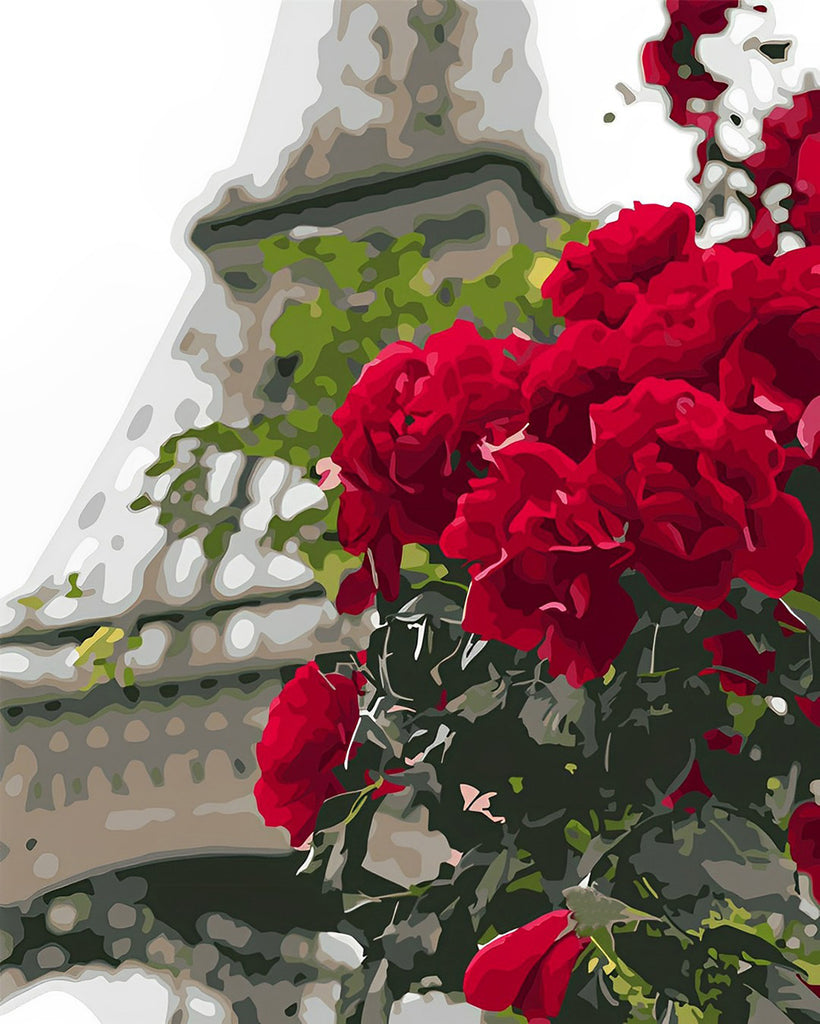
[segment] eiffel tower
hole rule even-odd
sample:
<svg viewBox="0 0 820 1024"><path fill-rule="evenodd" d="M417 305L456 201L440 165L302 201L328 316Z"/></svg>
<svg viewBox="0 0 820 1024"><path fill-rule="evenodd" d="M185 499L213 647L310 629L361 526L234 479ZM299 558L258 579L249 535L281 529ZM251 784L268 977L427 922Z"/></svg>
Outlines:
<svg viewBox="0 0 820 1024"><path fill-rule="evenodd" d="M207 283L177 337L160 346L110 443L26 588L1 606L2 740L0 900L4 906L0 979L8 992L45 975L103 961L111 971L141 964L207 988L220 1005L245 1005L244 1020L278 1021L316 985L328 996L350 948L329 949L323 909L296 879L285 833L264 827L254 805L255 746L285 672L321 653L347 658L366 644L373 616L341 617L303 555L309 536L280 550L271 542L270 525L321 504L324 495L303 470L281 458L193 443L215 425L238 431L286 409L289 368L276 352L277 322L288 305L311 302L308 288L266 265L260 243L274 236L302 239L332 234L381 245L414 231L423 235L436 279L471 280L487 273L514 244L547 249L565 228L549 139L538 112L542 97L530 7L521 0L341 0L334 8L332 28L306 59L318 66L320 98L304 112L302 134L281 155L269 180L232 176L191 222L186 239L201 261ZM285 0L244 152L265 152L287 83L279 70L281 48L300 44L285 33L302 0ZM273 986L250 962L279 955L301 928L303 970ZM282 911L264 927L253 893L266 890ZM175 467L157 472L165 443L178 436ZM209 543L214 519L230 525L227 546Z"/></svg>

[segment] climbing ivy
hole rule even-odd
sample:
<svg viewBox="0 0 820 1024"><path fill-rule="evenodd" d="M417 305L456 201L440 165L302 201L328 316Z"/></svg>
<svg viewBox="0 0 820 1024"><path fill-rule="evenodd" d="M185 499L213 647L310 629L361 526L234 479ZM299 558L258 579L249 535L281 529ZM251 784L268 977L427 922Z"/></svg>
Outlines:
<svg viewBox="0 0 820 1024"><path fill-rule="evenodd" d="M307 475L317 480L316 462L332 453L340 435L331 417L366 364L388 343L401 339L421 345L430 334L446 329L458 318L471 320L483 336L504 336L517 329L544 343L553 339L556 322L548 302L542 300L539 288L567 241L586 239L591 223L551 221L551 237L538 252L516 243L481 277L436 279L425 236L414 232L389 241L383 235L355 242L339 232L299 240L282 233L258 242L264 269L300 298L289 297L270 331L276 352L270 379L260 381L255 392L265 400L266 411L241 428L218 422L171 436L146 474L148 481L168 475L169 485L159 499L146 492L131 503L134 510L157 506L160 522L181 537L205 526L205 552L212 561L220 558L237 526L243 495L234 504L209 514L197 509L196 495L204 495L208 470L206 455L240 451L250 462L275 456L304 469ZM275 550L308 540L301 552L332 598L342 571L358 562L340 549L335 529L339 498L335 493L326 508L310 509L287 521L273 519L266 538ZM403 565L417 582L443 575L443 568L430 564L427 553L409 548Z"/></svg>

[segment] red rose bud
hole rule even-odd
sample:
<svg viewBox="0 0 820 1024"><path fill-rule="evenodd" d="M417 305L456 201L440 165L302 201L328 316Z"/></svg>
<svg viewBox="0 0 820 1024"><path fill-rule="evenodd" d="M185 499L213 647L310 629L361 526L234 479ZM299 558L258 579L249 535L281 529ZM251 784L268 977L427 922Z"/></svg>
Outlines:
<svg viewBox="0 0 820 1024"><path fill-rule="evenodd" d="M798 872L806 875L810 878L814 900L820 903L820 806L814 803L804 803L795 808L790 819L788 829L788 838L791 856L797 867Z"/></svg>
<svg viewBox="0 0 820 1024"><path fill-rule="evenodd" d="M271 704L268 722L255 751L262 775L253 790L257 806L267 826L283 826L290 834L292 847L301 846L313 831L320 808L325 800L344 791L333 770L343 764L359 719L359 694L365 677L355 672L352 679L337 673L323 674L314 661L300 668Z"/></svg>
<svg viewBox="0 0 820 1024"><path fill-rule="evenodd" d="M766 684L770 672L774 669L776 654L772 651L759 652L745 633L738 630L708 638L703 641L703 646L713 657L713 665L701 671L700 675L718 674L721 687L724 691L744 696L752 694L758 685Z"/></svg>
<svg viewBox="0 0 820 1024"><path fill-rule="evenodd" d="M469 1004L488 1011L500 1011L513 1007L524 1015L531 1024L545 1024L560 1011L576 961L591 940L577 936L574 929L575 923L568 910L558 910L547 914L513 931L500 936L481 948L467 967L464 979L464 992Z"/></svg>

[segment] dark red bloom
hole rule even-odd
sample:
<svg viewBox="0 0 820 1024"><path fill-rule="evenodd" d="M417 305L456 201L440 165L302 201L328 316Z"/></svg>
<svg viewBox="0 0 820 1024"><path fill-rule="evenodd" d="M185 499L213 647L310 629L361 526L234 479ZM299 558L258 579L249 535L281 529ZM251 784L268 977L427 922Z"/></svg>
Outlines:
<svg viewBox="0 0 820 1024"><path fill-rule="evenodd" d="M699 763L694 761L686 777L681 784L661 801L662 805L670 809L674 809L679 801L694 794L699 794L708 798L713 794L703 779ZM688 813L694 813L695 809L694 805L684 804L684 810Z"/></svg>
<svg viewBox="0 0 820 1024"><path fill-rule="evenodd" d="M647 83L663 86L672 100L671 118L681 125L693 125L709 132L714 125L715 115L707 110L694 110L692 100L703 101L704 106L714 101L726 88L725 83L716 81L706 70L696 56L696 46L701 36L721 32L727 25L726 10L738 6L738 0L666 0L671 22L663 38L645 43L642 55L643 70Z"/></svg>
<svg viewBox="0 0 820 1024"><path fill-rule="evenodd" d="M623 210L615 221L591 233L588 246L575 243L566 246L560 262L543 284L542 290L569 324L556 345L537 353L524 388L531 410L530 422L541 439L547 407L551 425L567 403L551 399L551 392L566 399L598 392L590 401L603 401L648 376L684 379L713 394L717 394L719 361L737 335L758 323L757 311L765 300L777 299L790 289L783 277L754 254L739 252L724 244L702 249L695 244L694 211L681 203L665 206L637 204L634 210ZM584 401L577 401L572 412L582 408Z"/></svg>
<svg viewBox="0 0 820 1024"><path fill-rule="evenodd" d="M352 678L336 673L323 674L314 661L300 668L271 704L268 722L255 752L262 774L254 789L258 809L268 826L283 826L290 834L292 847L301 846L312 832L320 809L325 800L344 791L334 772L344 761L359 719L358 696L365 677L355 672Z"/></svg>
<svg viewBox="0 0 820 1024"><path fill-rule="evenodd" d="M713 656L713 665L699 673L703 675L718 673L721 687L724 691L744 696L752 694L758 685L766 685L770 671L774 670L776 655L774 651L759 651L744 632L737 630L707 638L703 642L703 647Z"/></svg>
<svg viewBox="0 0 820 1024"><path fill-rule="evenodd" d="M560 1012L574 966L591 939L577 936L570 911L558 910L547 914L513 931L500 936L481 948L467 967L464 979L464 992L469 1004L488 1011L500 1011L513 1007L524 1015L531 1024L549 1024L549 1020Z"/></svg>
<svg viewBox="0 0 820 1024"><path fill-rule="evenodd" d="M704 737L710 750L718 751L719 750L724 751L732 755L739 755L742 746L743 740L742 734L729 732L719 729L712 729L704 733Z"/></svg>
<svg viewBox="0 0 820 1024"><path fill-rule="evenodd" d="M798 872L809 876L814 897L820 903L820 806L814 803L804 803L795 808L790 819L788 829L788 839L792 858L797 866Z"/></svg>
<svg viewBox="0 0 820 1024"><path fill-rule="evenodd" d="M590 233L588 244L571 242L564 249L560 261L542 285L542 296L552 300L554 312L570 321L597 319L607 326L616 327L624 322L638 297L644 294L653 278L672 261L685 260L697 254L694 237L694 212L679 202L670 206L636 203L634 210L622 210L616 220Z"/></svg>
<svg viewBox="0 0 820 1024"><path fill-rule="evenodd" d="M503 339L483 339L472 324L459 320L448 330L430 337L423 350L402 341L388 346L364 371L333 418L343 435L333 454L343 484L338 525L340 542L349 553L366 555L362 568L342 583L337 604L341 611L359 612L369 605L377 589L390 601L398 595L401 551L405 543L437 543L442 530L453 517L457 501L481 462L481 446L486 439L494 443L519 430L524 424L520 390L525 358L531 343L516 336Z"/></svg>
<svg viewBox="0 0 820 1024"><path fill-rule="evenodd" d="M623 338L611 329L594 320L586 320L567 326L556 344L543 347L532 357L522 392L528 413L527 433L556 447L578 462L587 455L592 444L589 414L590 406L629 390L630 385L624 381L621 370L623 361Z"/></svg>
<svg viewBox="0 0 820 1024"><path fill-rule="evenodd" d="M591 408L594 448L583 465L591 500L628 524L628 539L634 549L630 564L641 571L662 597L715 609L726 599L732 578L742 578L769 596L778 597L799 586L812 548L810 524L798 500L779 491L776 481L784 463L783 451L767 433L763 418L732 413L719 401L685 383L646 378L627 394Z"/></svg>
<svg viewBox="0 0 820 1024"><path fill-rule="evenodd" d="M757 214L757 220L766 219L767 211L763 201L763 193L774 186L784 184L788 186L789 218L783 228L800 231L808 244L820 243L820 89L796 95L791 106L775 108L764 120L761 136L762 149L748 158L744 164L753 178L757 191L753 199ZM773 255L777 242L776 232L771 242L768 236L758 238L757 243L761 251L768 255Z"/></svg>
<svg viewBox="0 0 820 1024"><path fill-rule="evenodd" d="M487 478L474 482L471 491L460 500L456 518L443 534L440 545L448 556L470 560L472 580L465 607L464 628L488 639L497 639L523 650L538 648L554 675L564 674L574 687L605 672L623 645L636 620L633 604L617 582L631 548L620 540L625 524L592 503L578 481L578 465L552 446L530 441L517 441L495 453Z"/></svg>
<svg viewBox="0 0 820 1024"><path fill-rule="evenodd" d="M785 444L795 439L800 422L820 390L820 245L787 253L777 258L772 267L780 282L776 294L758 301L753 314L728 349L720 365L720 394L730 408L764 415L780 441ZM811 420L804 425L806 448L814 448Z"/></svg>

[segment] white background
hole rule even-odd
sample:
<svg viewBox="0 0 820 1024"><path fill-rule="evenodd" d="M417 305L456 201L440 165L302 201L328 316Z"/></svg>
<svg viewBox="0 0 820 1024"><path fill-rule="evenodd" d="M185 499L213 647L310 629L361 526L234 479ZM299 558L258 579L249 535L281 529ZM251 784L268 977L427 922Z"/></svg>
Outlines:
<svg viewBox="0 0 820 1024"><path fill-rule="evenodd" d="M188 283L190 271L171 244L172 229L183 207L204 190L210 176L234 163L256 94L276 20L280 0L141 0L137 3L113 3L109 0L33 0L2 5L0 20L0 93L3 97L0 191L2 214L0 272L0 596L23 584L111 433Z"/></svg>

